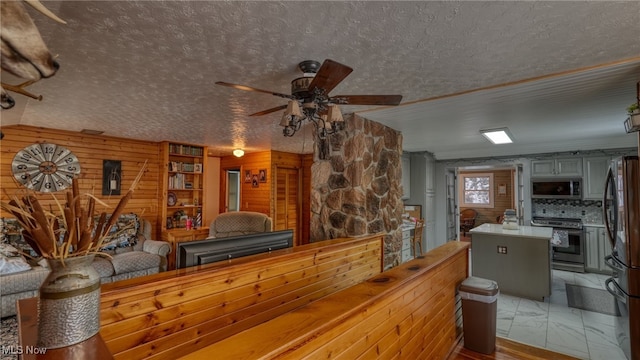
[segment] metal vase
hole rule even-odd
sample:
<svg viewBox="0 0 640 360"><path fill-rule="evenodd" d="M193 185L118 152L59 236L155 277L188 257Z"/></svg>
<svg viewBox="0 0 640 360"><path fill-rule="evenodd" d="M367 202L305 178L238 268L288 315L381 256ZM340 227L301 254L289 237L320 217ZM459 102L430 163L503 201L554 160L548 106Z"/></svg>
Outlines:
<svg viewBox="0 0 640 360"><path fill-rule="evenodd" d="M51 271L39 290L38 313L38 346L48 348L59 348L75 344L83 341L98 333L100 327L99 322L100 292L100 276L92 265L95 255L88 255L84 256L72 257L63 260L57 259L48 259Z"/></svg>

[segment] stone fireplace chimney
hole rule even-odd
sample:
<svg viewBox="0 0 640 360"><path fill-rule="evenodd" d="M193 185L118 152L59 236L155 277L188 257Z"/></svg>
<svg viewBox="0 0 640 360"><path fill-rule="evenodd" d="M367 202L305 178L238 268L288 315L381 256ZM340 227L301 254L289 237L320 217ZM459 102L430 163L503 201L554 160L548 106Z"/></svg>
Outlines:
<svg viewBox="0 0 640 360"><path fill-rule="evenodd" d="M403 208L401 182L401 174L402 134L383 125L352 114L345 117L346 127L344 131L331 135L328 142L328 160L320 160L316 151L314 162L311 169L311 206L310 237L312 242L321 240L370 234L384 233L384 267L399 264L402 239L400 227Z"/></svg>

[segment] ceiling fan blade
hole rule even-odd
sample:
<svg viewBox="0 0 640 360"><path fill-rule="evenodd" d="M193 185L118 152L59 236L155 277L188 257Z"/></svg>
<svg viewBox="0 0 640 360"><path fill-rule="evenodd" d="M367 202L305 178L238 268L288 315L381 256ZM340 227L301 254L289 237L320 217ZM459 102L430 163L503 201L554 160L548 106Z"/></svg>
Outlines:
<svg viewBox="0 0 640 360"><path fill-rule="evenodd" d="M287 104L283 105L265 110L252 114L248 115L251 116L259 116L264 115L281 110L283 110L287 108Z"/></svg>
<svg viewBox="0 0 640 360"><path fill-rule="evenodd" d="M336 104L361 105L399 105L402 99L402 95L340 95L329 98L329 101Z"/></svg>
<svg viewBox="0 0 640 360"><path fill-rule="evenodd" d="M267 90L264 90L243 85L235 84L219 81L214 84L230 87L241 90L248 91L260 92L265 93L284 98L291 99L295 99L293 96L285 94L275 92Z"/></svg>
<svg viewBox="0 0 640 360"><path fill-rule="evenodd" d="M317 88L324 89L326 95L334 88L354 70L352 68L329 59L326 59L321 66L309 86L309 92L312 93Z"/></svg>

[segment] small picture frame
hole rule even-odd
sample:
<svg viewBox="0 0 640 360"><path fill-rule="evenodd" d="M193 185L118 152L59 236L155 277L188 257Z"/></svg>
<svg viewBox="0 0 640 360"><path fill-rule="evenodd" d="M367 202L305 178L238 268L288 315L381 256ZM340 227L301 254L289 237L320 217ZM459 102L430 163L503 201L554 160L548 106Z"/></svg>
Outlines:
<svg viewBox="0 0 640 360"><path fill-rule="evenodd" d="M102 195L121 195L121 190L122 166L120 160L103 160L103 172L102 191Z"/></svg>
<svg viewBox="0 0 640 360"><path fill-rule="evenodd" d="M247 183L251 183L252 179L252 177L251 170L245 170L244 173L245 174L244 178L244 182Z"/></svg>
<svg viewBox="0 0 640 360"><path fill-rule="evenodd" d="M498 187L498 195L506 195L507 193L507 188L506 184L499 184Z"/></svg>
<svg viewBox="0 0 640 360"><path fill-rule="evenodd" d="M199 163L194 163L194 173L202 173L203 169L203 164Z"/></svg>
<svg viewBox="0 0 640 360"><path fill-rule="evenodd" d="M258 188L259 186L259 178L258 174L253 174L251 179L252 187L254 188Z"/></svg>
<svg viewBox="0 0 640 360"><path fill-rule="evenodd" d="M267 181L267 170L265 169L260 169L258 174L259 182L264 183L268 182Z"/></svg>

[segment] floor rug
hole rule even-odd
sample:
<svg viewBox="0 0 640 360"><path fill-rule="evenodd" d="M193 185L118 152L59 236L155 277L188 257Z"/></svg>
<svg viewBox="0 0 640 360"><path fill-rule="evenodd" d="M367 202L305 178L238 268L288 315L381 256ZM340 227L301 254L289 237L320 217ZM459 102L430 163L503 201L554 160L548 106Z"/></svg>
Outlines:
<svg viewBox="0 0 640 360"><path fill-rule="evenodd" d="M570 307L601 313L614 316L621 316L615 302L615 298L609 292L605 290L566 283L566 289L568 305Z"/></svg>
<svg viewBox="0 0 640 360"><path fill-rule="evenodd" d="M9 317L3 318L0 321L0 348L6 351L0 351L0 360L11 360L18 359L18 354L11 354L10 349L16 349L18 346L18 326L16 316Z"/></svg>

